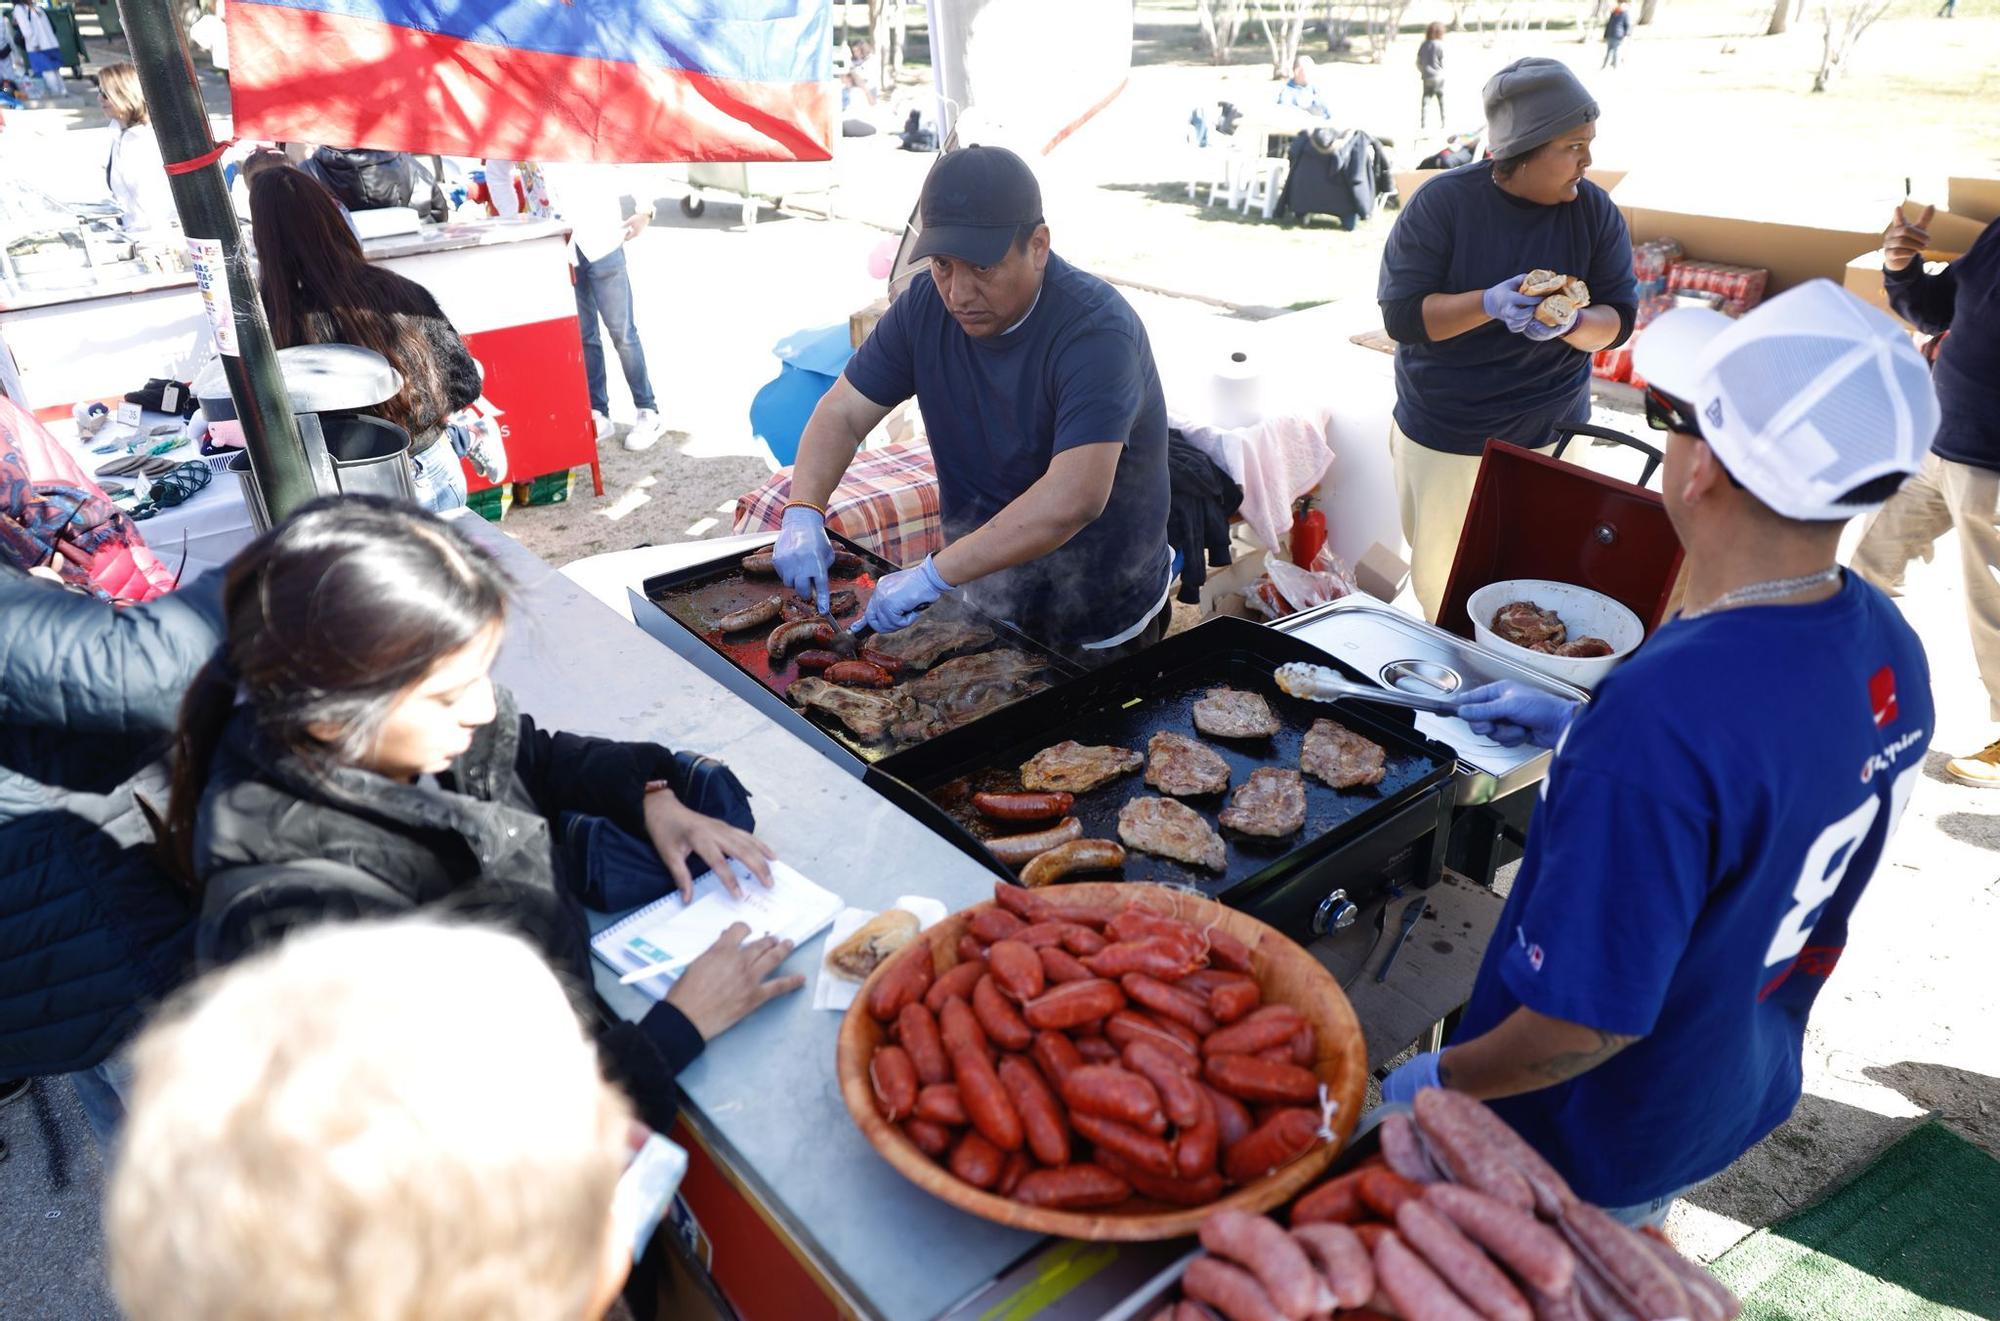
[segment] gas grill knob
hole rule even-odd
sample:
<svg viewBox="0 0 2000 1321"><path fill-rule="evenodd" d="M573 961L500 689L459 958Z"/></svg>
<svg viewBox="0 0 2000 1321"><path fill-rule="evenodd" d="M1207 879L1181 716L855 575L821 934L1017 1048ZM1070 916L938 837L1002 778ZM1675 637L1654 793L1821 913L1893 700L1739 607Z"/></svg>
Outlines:
<svg viewBox="0 0 2000 1321"><path fill-rule="evenodd" d="M1358 906L1348 899L1345 889L1334 889L1322 900L1315 913L1312 923L1314 934L1324 936L1333 931L1347 928L1353 924L1358 913Z"/></svg>

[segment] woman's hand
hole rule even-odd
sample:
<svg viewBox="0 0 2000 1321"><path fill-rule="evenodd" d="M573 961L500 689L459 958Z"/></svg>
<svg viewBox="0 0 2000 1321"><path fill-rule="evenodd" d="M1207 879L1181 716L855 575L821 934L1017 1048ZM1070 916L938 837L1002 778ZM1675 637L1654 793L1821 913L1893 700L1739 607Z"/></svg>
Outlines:
<svg viewBox="0 0 2000 1321"><path fill-rule="evenodd" d="M742 891L728 860L740 861L767 889L773 884L767 861L776 855L752 834L720 820L699 813L681 803L670 790L662 789L648 792L643 805L648 835L678 888L684 904L692 901L693 879L686 861L690 852L707 864L733 896L741 897Z"/></svg>
<svg viewBox="0 0 2000 1321"><path fill-rule="evenodd" d="M1884 233L1882 248L1884 269L1890 271L1900 271L1921 258L1923 250L1930 245L1928 227L1935 217L1935 206L1927 206L1917 221L1911 222L1905 219L1902 208L1898 206L1891 224Z"/></svg>
<svg viewBox="0 0 2000 1321"><path fill-rule="evenodd" d="M798 990L804 983L804 976L796 974L765 980L792 952L792 942L768 936L746 942L749 926L739 922L726 929L713 946L689 964L665 998L709 1041L773 998Z"/></svg>

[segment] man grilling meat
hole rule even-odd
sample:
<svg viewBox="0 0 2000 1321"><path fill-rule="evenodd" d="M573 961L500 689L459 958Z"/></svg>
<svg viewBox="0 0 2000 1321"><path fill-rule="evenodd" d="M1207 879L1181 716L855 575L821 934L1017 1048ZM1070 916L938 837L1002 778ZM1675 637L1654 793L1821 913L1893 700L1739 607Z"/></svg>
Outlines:
<svg viewBox="0 0 2000 1321"><path fill-rule="evenodd" d="M1458 710L1477 733L1556 749L1522 864L1452 1045L1402 1065L1381 1088L1391 1102L1440 1083L1486 1099L1588 1199L1630 1223L1660 1223L1674 1197L1725 1168L1788 1116L1800 1095L1802 1042L1809 1010L1846 945L1851 917L1922 770L1933 714L1928 666L1917 636L1879 591L1834 563L1844 523L1880 505L1924 458L1941 413L1922 362L1899 325L1829 282L1817 279L1771 300L1736 322L1704 308L1669 312L1649 326L1636 351L1650 421L1668 431L1663 488L1667 511L1687 551L1686 607L1599 687L1588 710L1513 683L1473 691Z"/></svg>
<svg viewBox="0 0 2000 1321"><path fill-rule="evenodd" d="M901 629L948 590L962 589L972 603L1092 668L1152 644L1165 633L1171 560L1166 531L1169 500L1164 399L1145 330L1131 307L1112 287L1052 254L1037 181L1017 154L976 145L947 153L932 168L919 201L921 229L912 254L932 261L891 307L818 405L804 432L773 560L780 576L800 597L825 598L831 554L824 508L865 436L897 405L914 394L924 417L938 478L946 547L920 564L881 578L864 620L877 633Z"/></svg>

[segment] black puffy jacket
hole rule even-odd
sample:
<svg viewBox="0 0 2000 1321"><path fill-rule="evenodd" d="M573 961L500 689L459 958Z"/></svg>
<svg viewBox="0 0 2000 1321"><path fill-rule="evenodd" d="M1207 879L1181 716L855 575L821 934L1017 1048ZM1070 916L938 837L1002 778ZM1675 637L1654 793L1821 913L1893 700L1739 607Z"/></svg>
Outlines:
<svg viewBox="0 0 2000 1321"><path fill-rule="evenodd" d="M151 849L153 835L134 794L165 810L165 756L181 695L220 640L222 574L212 573L172 595L121 610L9 568L0 571L0 1079L75 1071L93 1066L124 1042L143 1014L190 971L192 912L182 892L156 865Z"/></svg>

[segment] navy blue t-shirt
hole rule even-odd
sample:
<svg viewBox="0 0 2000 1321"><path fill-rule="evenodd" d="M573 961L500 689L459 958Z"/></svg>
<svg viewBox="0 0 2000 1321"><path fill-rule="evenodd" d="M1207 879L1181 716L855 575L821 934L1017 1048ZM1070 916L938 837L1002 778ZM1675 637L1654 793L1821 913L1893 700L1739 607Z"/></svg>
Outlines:
<svg viewBox="0 0 2000 1321"><path fill-rule="evenodd" d="M970 336L949 316L928 272L919 275L894 303L844 369L850 385L878 405L892 406L915 394L924 419L938 477L945 537L952 541L979 528L1046 474L1054 454L1083 445L1116 441L1123 446L1111 496L1100 517L1050 554L967 585L966 595L982 608L1044 641L1072 646L1110 639L1148 618L1166 593L1170 560L1167 543L1169 488L1164 397L1144 328L1128 303L1109 284L1049 255L1038 299L1022 324L989 340Z"/></svg>
<svg viewBox="0 0 2000 1321"><path fill-rule="evenodd" d="M1814 605L1746 607L1667 625L1607 681L1568 732L1545 783L1523 867L1503 911L1456 1039L1484 1034L1518 1007L1639 1040L1571 1081L1492 1104L1593 1203L1629 1207L1718 1173L1789 1115L1801 1091L1801 1045L1810 1008L1848 940L1849 919L1919 776L1934 723L1927 662L1918 638L1884 596L1850 572L1838 594Z"/></svg>
<svg viewBox="0 0 2000 1321"><path fill-rule="evenodd" d="M1593 305L1617 307L1629 328L1638 303L1629 234L1623 218L1604 191L1586 178L1573 202L1548 206L1525 201L1503 191L1491 178L1491 162L1477 162L1435 176L1405 204L1387 241L1378 282L1378 299L1384 306L1429 294L1482 290L1537 268L1582 277L1590 287ZM1433 343L1399 342L1395 356L1396 424L1411 441L1430 449L1477 456L1491 437L1534 448L1550 443L1556 424L1588 419L1591 356L1557 338L1537 342L1491 321L1465 334Z"/></svg>
<svg viewBox="0 0 2000 1321"><path fill-rule="evenodd" d="M1918 260L1899 272L1884 272L1884 286L1893 309L1925 333L1951 332L1937 354L1932 377L1942 416L1931 447L1941 459L2000 471L2000 224L1989 224L1966 253L1935 275L1926 273Z"/></svg>

